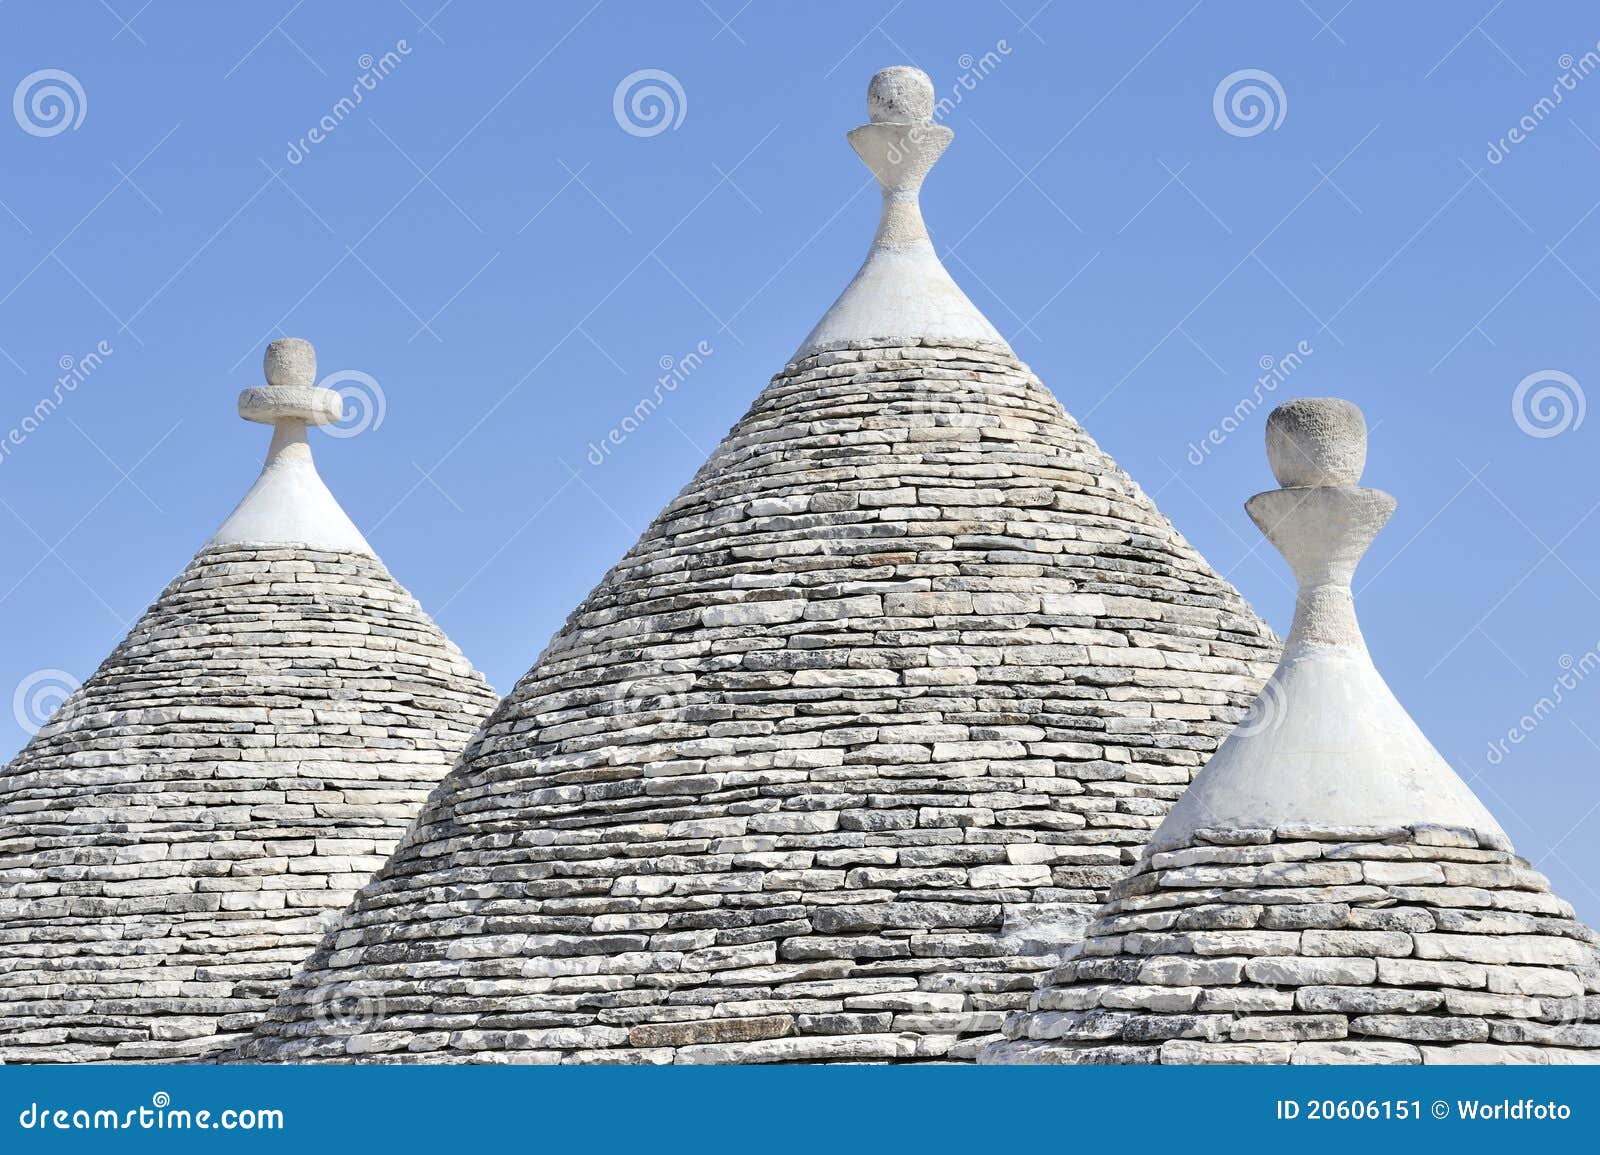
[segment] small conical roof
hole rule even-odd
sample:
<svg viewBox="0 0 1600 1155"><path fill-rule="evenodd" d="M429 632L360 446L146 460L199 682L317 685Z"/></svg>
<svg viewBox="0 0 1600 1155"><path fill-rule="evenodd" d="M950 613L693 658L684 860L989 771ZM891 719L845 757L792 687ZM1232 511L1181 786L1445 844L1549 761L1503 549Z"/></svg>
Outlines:
<svg viewBox="0 0 1600 1155"><path fill-rule="evenodd" d="M268 346L267 385L241 394L241 415L276 426L265 467L247 497L90 678L72 694L0 775L0 1059L7 1061L163 1060L210 1055L246 1031L320 937L327 920L379 864L495 700L487 684L380 562L315 472L305 428L339 419L339 394L313 385L316 363L309 343L290 340Z"/></svg>
<svg viewBox="0 0 1600 1155"><path fill-rule="evenodd" d="M1251 517L1290 563L1301 588L1280 664L1247 715L1158 829L1130 878L1116 886L1073 956L1047 977L1026 1011L1007 1020L1005 1041L986 1047L984 1061L1087 1063L1552 1063L1600 1061L1600 935L1576 922L1570 905L1551 895L1547 880L1514 855L1506 834L1417 728L1374 668L1356 619L1350 583L1355 567L1396 506L1389 494L1357 486L1366 457L1366 426L1358 408L1341 400L1307 398L1276 409L1267 425L1268 453L1280 487L1247 502Z"/></svg>
<svg viewBox="0 0 1600 1155"><path fill-rule="evenodd" d="M1277 650L1271 633L1021 363L944 272L923 229L915 190L951 134L931 121L932 86L921 72L896 68L873 79L868 124L850 137L883 185L884 219L861 274L689 483L577 610L450 773L385 868L359 895L242 1055L297 1060L661 1062L970 1058L1084 922L1265 677Z"/></svg>

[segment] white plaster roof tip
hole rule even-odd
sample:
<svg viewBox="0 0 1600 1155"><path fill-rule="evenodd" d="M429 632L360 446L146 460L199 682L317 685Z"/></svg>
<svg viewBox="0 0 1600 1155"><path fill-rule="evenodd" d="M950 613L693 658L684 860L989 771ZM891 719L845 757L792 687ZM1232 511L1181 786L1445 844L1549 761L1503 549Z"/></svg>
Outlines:
<svg viewBox="0 0 1600 1155"><path fill-rule="evenodd" d="M1266 440L1272 469L1283 488L1255 495L1245 506L1252 519L1289 563L1300 583L1293 622L1279 665L1241 722L1186 791L1150 841L1151 852L1188 843L1198 829L1259 829L1303 822L1322 826L1383 827L1428 824L1468 828L1486 842L1510 849L1510 841L1479 800L1426 739L1374 667L1356 618L1350 583L1357 564L1393 512L1396 501L1383 491L1358 487L1366 455L1366 427L1360 409L1347 401L1308 397L1276 408L1268 418Z"/></svg>
<svg viewBox="0 0 1600 1155"><path fill-rule="evenodd" d="M298 545L322 550L377 555L335 499L316 470L307 436L308 426L336 423L342 416L342 399L339 392L316 385L316 353L311 343L295 337L270 342L263 359L267 385L243 389L239 396L238 411L243 419L275 426L261 475L209 542L211 546L247 544Z"/></svg>
<svg viewBox="0 0 1600 1155"><path fill-rule="evenodd" d="M810 333L793 359L852 342L905 338L987 343L1010 350L1002 336L958 287L936 254L920 211L919 194L923 180L953 139L953 130L934 121L934 87L926 74L914 67L896 66L875 73L868 87L869 123L850 131L848 141L877 178L882 194L882 215L867 258L851 282Z"/></svg>

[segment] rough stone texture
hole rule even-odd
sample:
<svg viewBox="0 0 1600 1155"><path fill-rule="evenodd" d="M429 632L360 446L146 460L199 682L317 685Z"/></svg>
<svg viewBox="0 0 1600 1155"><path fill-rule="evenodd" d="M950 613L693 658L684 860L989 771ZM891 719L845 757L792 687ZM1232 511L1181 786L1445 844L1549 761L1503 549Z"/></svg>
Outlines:
<svg viewBox="0 0 1600 1155"><path fill-rule="evenodd" d="M97 671L0 775L0 1057L7 1061L173 1060L205 1056L239 1040L321 937L331 916L384 860L423 800L495 702L483 679L374 557L297 548L237 546L202 550Z"/></svg>
<svg viewBox="0 0 1600 1155"><path fill-rule="evenodd" d="M360 894L241 1053L252 1060L739 1062L970 1058L1059 956L1261 683L1277 652L1272 635L1008 351L885 340L811 355L778 375L701 471L575 613L441 786L391 860ZM330 1029L314 1009L332 998L352 1008L350 1029Z"/></svg>
<svg viewBox="0 0 1600 1155"><path fill-rule="evenodd" d="M1275 477L1283 487L1332 486L1357 486L1364 470L1367 447L1367 430L1361 409L1346 400L1335 398L1299 398L1281 404L1270 413L1266 425L1267 456Z"/></svg>
<svg viewBox="0 0 1600 1155"><path fill-rule="evenodd" d="M1007 1017L1003 1040L984 1047L982 1061L1017 1063L1600 1063L1600 935L1576 922L1570 907L1550 894L1545 878L1507 852L1465 830L1393 829L1365 831L1296 828L1197 837L1190 846L1151 854L1112 893L1073 956L1044 978L1027 1011Z"/></svg>

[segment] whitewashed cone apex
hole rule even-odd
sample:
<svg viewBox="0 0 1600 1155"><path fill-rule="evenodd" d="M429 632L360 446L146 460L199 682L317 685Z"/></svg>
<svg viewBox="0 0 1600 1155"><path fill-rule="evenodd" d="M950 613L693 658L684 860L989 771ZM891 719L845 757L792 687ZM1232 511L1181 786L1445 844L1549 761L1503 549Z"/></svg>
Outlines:
<svg viewBox="0 0 1600 1155"><path fill-rule="evenodd" d="M1497 822L1417 727L1373 664L1357 620L1350 584L1357 564L1395 510L1395 499L1381 490L1358 487L1368 448L1365 423L1359 408L1340 399L1311 398L1292 401L1274 410L1267 423L1268 457L1275 475L1286 487L1253 496L1245 506L1251 518L1288 561L1299 583L1294 617L1281 660L1243 722L1208 763L1150 841L1157 850L1187 843L1203 827L1268 828L1299 822L1372 827L1433 823L1468 828L1504 850L1511 845Z"/></svg>
<svg viewBox="0 0 1600 1155"><path fill-rule="evenodd" d="M292 545L377 556L326 486L315 466L307 436L308 426L337 423L344 407L339 392L316 386L316 353L311 343L300 338L288 338L269 343L263 360L267 386L243 389L239 398L239 414L246 420L275 426L260 477L210 540L213 546L253 544Z"/></svg>
<svg viewBox="0 0 1600 1155"><path fill-rule="evenodd" d="M912 67L896 65L874 75L868 89L869 123L849 132L849 142L876 177L882 193L882 215L863 267L803 342L792 361L857 341L916 334L932 342L974 343L1010 352L1007 343L953 280L938 257L921 214L919 195L923 180L953 139L953 130L933 121L934 88L926 73Z"/></svg>
<svg viewBox="0 0 1600 1155"><path fill-rule="evenodd" d="M998 337L939 267L916 208L915 188L951 134L931 122L932 88L915 69L892 69L873 80L868 123L851 137L884 186L885 213L866 265L796 359L778 372L697 473L578 607L448 775L382 871L359 894L238 1057L298 1061L679 1063L971 1059L1072 940L1265 678L1277 651L1273 635ZM325 1009L352 1002L359 1022L331 1023Z"/></svg>
<svg viewBox="0 0 1600 1155"><path fill-rule="evenodd" d="M1246 716L1155 832L1130 875L1114 885L1084 937L980 1055L983 1062L1065 1064L1562 1064L1600 1062L1600 936L1579 922L1542 875L1514 853L1504 831L1420 732L1374 669L1356 621L1350 585L1354 567L1395 508L1389 494L1358 486L1366 454L1366 425L1355 405L1332 399L1304 399L1281 406L1268 418L1267 453L1282 488L1251 497L1247 511L1289 562L1301 588L1281 663Z"/></svg>
<svg viewBox="0 0 1600 1155"><path fill-rule="evenodd" d="M265 388L244 391L241 414L276 426L266 466L246 500L149 607L113 651L0 773L0 1062L170 1062L209 1058L240 1040L317 942L329 917L380 864L496 699L483 678L384 567L323 485L311 463L305 427L337 417L337 395L315 387L315 358L309 343L288 340L268 347Z"/></svg>

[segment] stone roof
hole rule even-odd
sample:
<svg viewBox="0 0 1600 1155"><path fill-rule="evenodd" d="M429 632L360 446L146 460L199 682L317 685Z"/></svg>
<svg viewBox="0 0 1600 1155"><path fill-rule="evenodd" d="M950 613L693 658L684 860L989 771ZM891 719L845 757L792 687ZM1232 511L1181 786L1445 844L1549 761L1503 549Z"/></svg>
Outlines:
<svg viewBox="0 0 1600 1155"><path fill-rule="evenodd" d="M1357 563L1395 508L1388 493L1358 487L1367 437L1359 409L1339 400L1307 399L1281 406L1268 420L1268 450L1282 488L1252 497L1246 509L1290 563L1301 585L1281 663L1254 705L1158 830L1131 876L1114 887L1083 942L1043 982L1026 1011L1007 1018L1004 1040L985 1047L984 1061L1066 1063L1557 1063L1600 1062L1600 935L1576 922L1571 906L1551 894L1547 880L1514 853L1505 833L1417 729L1373 667L1355 617L1350 581Z"/></svg>
<svg viewBox="0 0 1600 1155"><path fill-rule="evenodd" d="M331 916L378 866L496 699L487 684L383 566L328 492L311 463L305 425L338 416L337 394L311 387L310 345L276 343L268 351L269 387L244 392L241 413L276 425L266 466L248 498L145 613L113 652L0 774L0 1057L7 1061L167 1060L207 1055L239 1039L317 942ZM285 380L285 357L299 358L297 374Z"/></svg>
<svg viewBox="0 0 1600 1155"><path fill-rule="evenodd" d="M1059 956L1267 675L1276 639L960 295L926 244L913 188L880 166L886 217L863 272L794 360L778 373L697 474L576 611L468 749L382 871L362 891L240 1054L247 1059L358 1061L712 1062L969 1059ZM949 130L907 119L906 104L932 108L926 76L872 84L873 148L906 157ZM871 291L890 232L918 250L916 276L948 283L946 293Z"/></svg>

